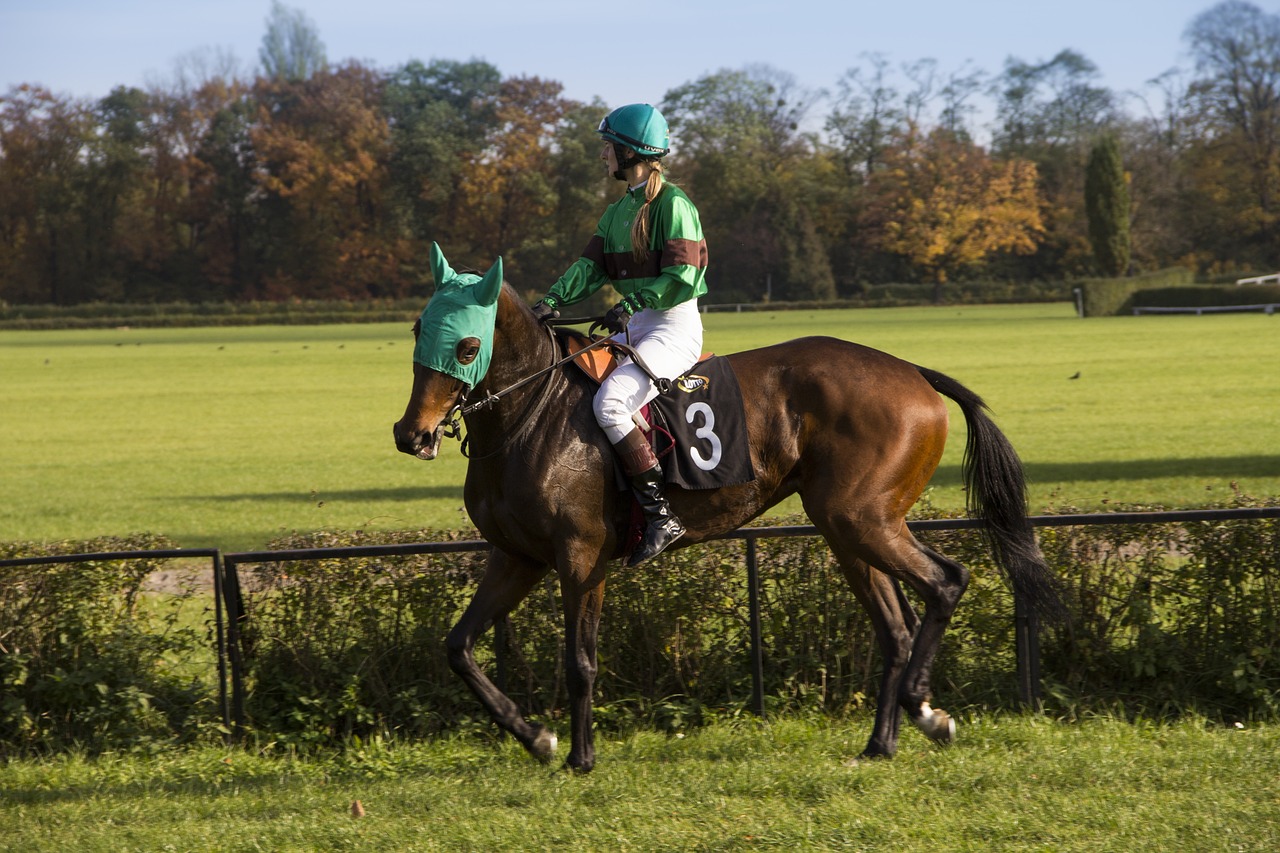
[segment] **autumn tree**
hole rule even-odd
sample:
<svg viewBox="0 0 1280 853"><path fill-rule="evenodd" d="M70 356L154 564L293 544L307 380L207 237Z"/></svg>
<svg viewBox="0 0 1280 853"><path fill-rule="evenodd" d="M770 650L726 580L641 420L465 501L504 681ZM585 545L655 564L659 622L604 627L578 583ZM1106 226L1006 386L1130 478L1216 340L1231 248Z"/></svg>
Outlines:
<svg viewBox="0 0 1280 853"><path fill-rule="evenodd" d="M381 100L381 77L359 64L352 63L298 82L260 80L254 93L259 105L250 136L258 167L253 176L263 197L260 227L268 229L263 242L265 277L260 295L271 299L287 295L320 298L397 295L404 291L402 263L406 247L398 243L387 217L385 203L388 126L378 107Z"/></svg>
<svg viewBox="0 0 1280 853"><path fill-rule="evenodd" d="M870 178L871 200L864 224L878 235L881 248L903 256L923 271L934 283L934 301L940 301L944 284L959 272L999 252L1032 253L1043 231L1035 165L1025 160L996 161L980 148L938 128L924 135L912 129L886 152L884 166Z"/></svg>
<svg viewBox="0 0 1280 853"><path fill-rule="evenodd" d="M526 265L541 255L538 248L555 239L551 229L558 204L548 156L564 130L564 118L574 103L561 97L562 84L533 77L515 77L501 81L494 105L494 121L488 128L483 148L467 152L459 170L459 204L455 206L452 224L461 247L453 252L460 257L470 257L477 266L486 266L500 254L511 278L519 280L527 274Z"/></svg>
<svg viewBox="0 0 1280 853"><path fill-rule="evenodd" d="M1082 274L1093 267L1084 206L1083 180L1088 153L1093 141L1116 124L1119 113L1112 91L1095 83L1101 74L1095 64L1077 51L1063 49L1050 60L1032 63L1013 57L1007 59L1003 73L996 79L997 111L992 150L997 157L1027 159L1036 165L1040 191L1045 200L1044 219L1045 236L1037 252L1029 256L1020 273L1031 276Z"/></svg>
<svg viewBox="0 0 1280 853"><path fill-rule="evenodd" d="M87 179L83 155L94 134L95 121L91 108L80 101L57 96L42 87L23 85L12 88L0 101L0 218L0 298L16 301L70 304L92 297L85 289L86 272L84 246L86 207L83 190Z"/></svg>
<svg viewBox="0 0 1280 853"><path fill-rule="evenodd" d="M1217 150L1202 153L1214 159L1221 155L1221 169L1214 169L1220 193L1224 190L1235 196L1223 213L1230 217L1232 228L1247 236L1251 245L1247 250L1256 263L1280 263L1280 111L1280 14L1270 14L1243 0L1225 0L1195 18L1185 32L1199 75L1192 91L1204 110L1217 121L1213 132Z"/></svg>

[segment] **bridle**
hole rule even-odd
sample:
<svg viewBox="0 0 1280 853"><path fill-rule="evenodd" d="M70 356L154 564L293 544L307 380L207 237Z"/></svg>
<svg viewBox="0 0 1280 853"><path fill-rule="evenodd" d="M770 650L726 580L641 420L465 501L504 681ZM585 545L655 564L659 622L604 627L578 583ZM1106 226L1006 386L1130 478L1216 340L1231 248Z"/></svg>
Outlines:
<svg viewBox="0 0 1280 853"><path fill-rule="evenodd" d="M469 403L472 386L464 387L457 402L444 417L443 437L460 439L462 455L470 460L482 460L490 458L503 451L519 437L541 412L550 396L548 392L554 371L588 351L601 347L620 350L644 371L663 395L670 389L670 380L655 375L647 366L633 347L608 337L595 338L591 343L564 357L556 358L557 339L551 324L544 327L552 344L553 362L549 365L496 392L486 392L481 399ZM532 396L516 419L516 425L508 430L496 448L480 457L469 454L470 435L462 436L462 420L469 414L494 407L504 397L540 378L545 377L539 392ZM582 320L562 321L556 325L571 325ZM593 323L587 334L592 335L599 324Z"/></svg>

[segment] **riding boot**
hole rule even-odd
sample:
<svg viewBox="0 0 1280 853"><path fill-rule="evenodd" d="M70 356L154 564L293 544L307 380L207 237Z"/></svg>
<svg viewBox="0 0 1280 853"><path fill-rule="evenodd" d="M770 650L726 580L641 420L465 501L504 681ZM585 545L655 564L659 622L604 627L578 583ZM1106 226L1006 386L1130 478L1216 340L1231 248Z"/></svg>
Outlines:
<svg viewBox="0 0 1280 853"><path fill-rule="evenodd" d="M644 516L646 528L642 540L628 560L628 566L634 566L658 554L686 533L685 527L672 512L664 493L663 471L648 442L636 428L614 446Z"/></svg>

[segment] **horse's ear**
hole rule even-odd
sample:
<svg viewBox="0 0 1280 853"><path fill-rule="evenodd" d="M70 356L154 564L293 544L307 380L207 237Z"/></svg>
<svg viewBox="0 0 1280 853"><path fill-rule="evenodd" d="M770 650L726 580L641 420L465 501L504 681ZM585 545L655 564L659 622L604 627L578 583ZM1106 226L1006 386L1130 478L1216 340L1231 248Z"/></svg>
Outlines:
<svg viewBox="0 0 1280 853"><path fill-rule="evenodd" d="M455 272L449 265L437 243L433 241L430 251L429 258L430 267L436 288L440 288L446 282L450 280L455 276Z"/></svg>
<svg viewBox="0 0 1280 853"><path fill-rule="evenodd" d="M477 302L482 305L493 305L497 302L503 281L503 266L501 257L498 257L495 262L479 281L473 286Z"/></svg>

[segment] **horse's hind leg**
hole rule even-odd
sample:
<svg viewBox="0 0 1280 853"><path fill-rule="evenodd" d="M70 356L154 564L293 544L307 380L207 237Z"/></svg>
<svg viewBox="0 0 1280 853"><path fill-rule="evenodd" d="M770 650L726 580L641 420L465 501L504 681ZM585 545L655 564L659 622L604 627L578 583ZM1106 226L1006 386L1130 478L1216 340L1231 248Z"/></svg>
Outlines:
<svg viewBox="0 0 1280 853"><path fill-rule="evenodd" d="M910 658L913 636L918 623L916 615L896 582L890 577L870 568L866 562L858 559L841 559L840 566L855 595L869 616L882 654L883 666L873 732L862 754L866 757L890 757L896 752L901 714L899 698L903 677Z"/></svg>
<svg viewBox="0 0 1280 853"><path fill-rule="evenodd" d="M911 644L911 652L894 697L918 727L933 740L946 744L954 739L954 723L947 713L930 706L930 672L945 630L968 583L968 572L962 565L921 545L908 530L905 521L875 523L855 514L815 522L843 563L848 559L856 558L910 586L924 602L924 609ZM897 599L897 612L903 612L904 600ZM890 650L886 648L886 668L889 664Z"/></svg>
<svg viewBox="0 0 1280 853"><path fill-rule="evenodd" d="M526 597L532 588L549 570L544 565L494 549L490 554L487 568L470 603L448 636L446 643L450 667L460 676L500 727L510 733L535 757L545 762L550 760L556 749L556 736L544 726L526 721L515 703L492 683L475 662L473 651L476 639L498 619L511 611Z"/></svg>

